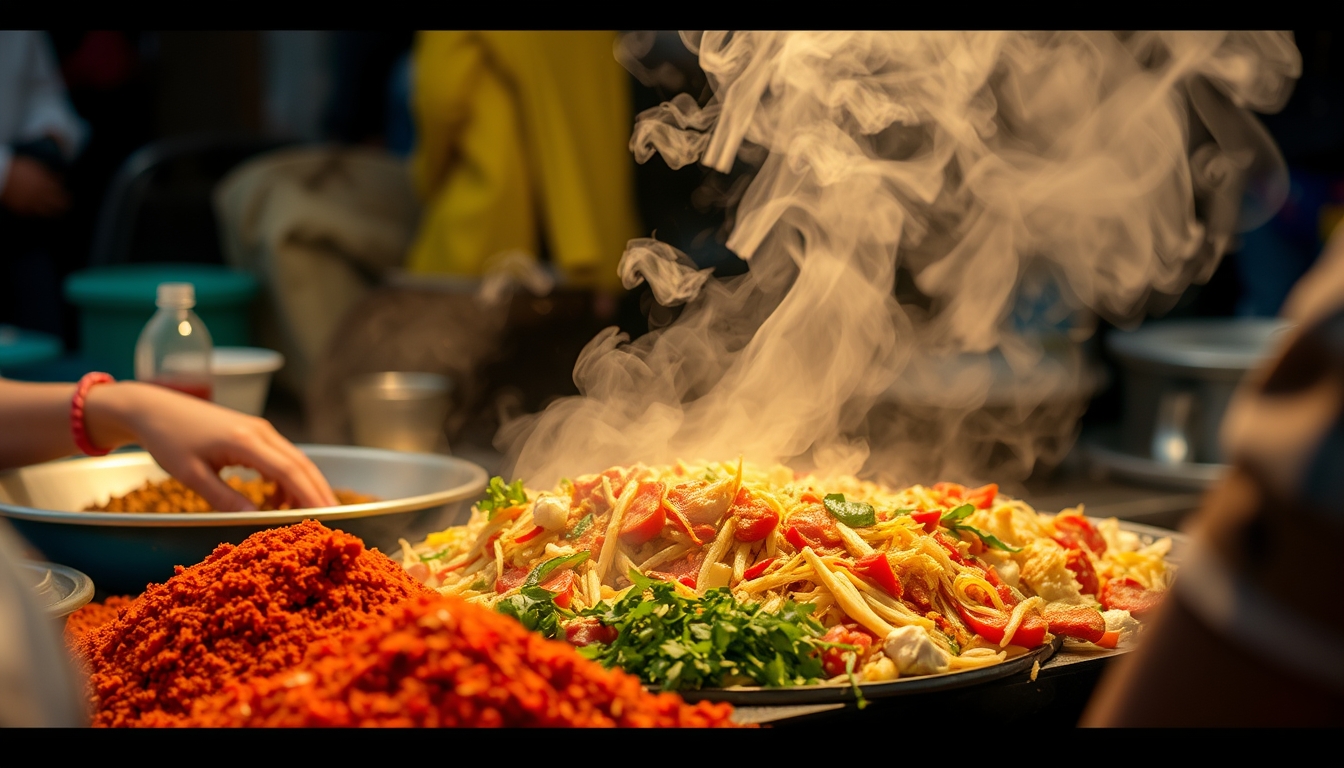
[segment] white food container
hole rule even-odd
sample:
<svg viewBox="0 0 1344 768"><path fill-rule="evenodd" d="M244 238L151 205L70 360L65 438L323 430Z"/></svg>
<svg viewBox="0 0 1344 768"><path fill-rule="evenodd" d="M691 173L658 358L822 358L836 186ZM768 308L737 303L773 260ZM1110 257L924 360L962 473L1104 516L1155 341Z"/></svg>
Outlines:
<svg viewBox="0 0 1344 768"><path fill-rule="evenodd" d="M250 415L259 416L263 414L272 376L285 362L282 354L270 349L246 347L215 347L212 358L213 394L214 402Z"/></svg>

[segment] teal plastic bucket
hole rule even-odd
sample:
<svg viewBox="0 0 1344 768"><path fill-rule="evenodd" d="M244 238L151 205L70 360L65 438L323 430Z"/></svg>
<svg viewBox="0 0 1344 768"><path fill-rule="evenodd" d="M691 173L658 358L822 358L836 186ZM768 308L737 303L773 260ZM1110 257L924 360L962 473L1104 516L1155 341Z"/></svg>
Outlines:
<svg viewBox="0 0 1344 768"><path fill-rule="evenodd" d="M0 325L0 376L10 376L25 369L51 362L61 357L63 350L61 338L52 335L28 330L24 330L8 325Z"/></svg>
<svg viewBox="0 0 1344 768"><path fill-rule="evenodd" d="M252 346L250 305L257 293L258 283L250 274L215 265L156 263L94 268L71 274L64 286L66 299L79 309L80 355L119 380L134 377L134 349L141 330L156 310L155 300L158 285L163 282L189 282L195 286L196 305L194 310L206 325L216 346Z"/></svg>

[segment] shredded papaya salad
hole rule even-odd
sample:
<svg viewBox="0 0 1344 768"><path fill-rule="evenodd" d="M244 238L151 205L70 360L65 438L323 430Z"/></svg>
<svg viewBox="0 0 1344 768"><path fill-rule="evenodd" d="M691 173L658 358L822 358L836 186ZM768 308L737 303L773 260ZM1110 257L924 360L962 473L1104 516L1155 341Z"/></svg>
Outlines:
<svg viewBox="0 0 1344 768"><path fill-rule="evenodd" d="M417 545L402 541L402 564L412 576L442 593L489 605L604 662L652 666L628 670L667 687L695 685L881 682L997 665L1060 638L1071 648L1117 648L1130 642L1171 584L1170 538L1146 543L1113 520L1093 522L1078 507L1047 515L999 492L995 484L973 489L950 483L894 489L852 477L799 476L787 467L758 468L738 462L635 466L569 479L542 493L495 477L466 524L432 534ZM674 626L672 616L692 617Z"/></svg>

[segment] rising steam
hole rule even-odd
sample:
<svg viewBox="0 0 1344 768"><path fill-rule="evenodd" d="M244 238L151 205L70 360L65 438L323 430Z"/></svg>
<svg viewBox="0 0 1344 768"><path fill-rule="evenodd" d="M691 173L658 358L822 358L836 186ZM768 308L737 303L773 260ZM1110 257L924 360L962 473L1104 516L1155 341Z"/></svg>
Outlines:
<svg viewBox="0 0 1344 768"><path fill-rule="evenodd" d="M750 264L747 274L718 280L663 242L632 240L619 267L627 288L646 280L660 305L685 305L675 322L631 342L611 328L588 344L573 373L582 394L502 429L517 475L543 487L558 478L621 463L738 457L899 481L1016 479L1067 448L1087 393L1077 397L1084 369L1060 319L1081 308L1115 320L1133 319L1154 291L1172 295L1209 277L1237 228L1258 226L1276 211L1287 189L1286 172L1270 138L1248 112L1281 109L1300 70L1300 56L1287 33L867 33L708 33L682 36L707 74L714 96L705 105L684 94L637 117L630 145L640 163L658 152L673 169L695 162L726 173L738 158L764 158L738 205L728 247ZM1028 288L1059 316L1009 322Z"/></svg>

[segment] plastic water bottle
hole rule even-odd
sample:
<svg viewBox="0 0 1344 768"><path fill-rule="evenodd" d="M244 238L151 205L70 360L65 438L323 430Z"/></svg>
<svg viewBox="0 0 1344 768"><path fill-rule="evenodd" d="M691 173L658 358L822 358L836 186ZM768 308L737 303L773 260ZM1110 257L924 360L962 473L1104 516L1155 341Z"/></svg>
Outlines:
<svg viewBox="0 0 1344 768"><path fill-rule="evenodd" d="M201 320L192 310L195 305L194 285L190 283L160 283L157 288L156 311L140 334L135 351L135 375L137 380L154 383L208 400L212 399L213 383L211 364L213 346L210 334Z"/></svg>

